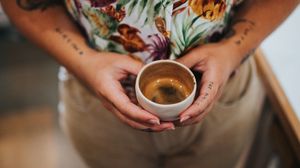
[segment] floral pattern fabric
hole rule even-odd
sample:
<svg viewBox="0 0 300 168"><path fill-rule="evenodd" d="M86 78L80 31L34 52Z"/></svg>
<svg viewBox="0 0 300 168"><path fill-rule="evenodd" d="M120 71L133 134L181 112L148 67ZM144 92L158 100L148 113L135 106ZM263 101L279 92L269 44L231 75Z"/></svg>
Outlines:
<svg viewBox="0 0 300 168"><path fill-rule="evenodd" d="M115 52L128 55L145 63L161 59L174 59L182 56L194 47L213 41L216 34L220 34L228 24L232 8L242 0L65 0L66 7L73 17L84 29L89 39L90 44L96 49L100 51L106 51Z"/></svg>

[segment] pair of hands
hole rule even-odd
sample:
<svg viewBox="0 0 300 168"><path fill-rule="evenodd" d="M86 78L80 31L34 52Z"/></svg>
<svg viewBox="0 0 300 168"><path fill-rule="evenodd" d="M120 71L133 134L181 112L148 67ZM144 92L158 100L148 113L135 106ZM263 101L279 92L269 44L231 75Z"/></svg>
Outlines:
<svg viewBox="0 0 300 168"><path fill-rule="evenodd" d="M112 53L101 53L100 56L89 57L83 64L84 66L79 76L98 97L106 108L113 113L122 121L133 128L157 132L176 129L173 122L160 122L159 118L136 105L128 98L120 82L130 74L137 75L143 65L142 63L131 58L123 55ZM208 44L194 49L184 56L177 60L179 62L194 70L202 73L202 77L198 86L200 89L200 93L194 102L190 107L180 114L180 119L179 126L191 125L200 122L211 109L216 101L220 97L223 88L232 72L235 70L239 62L239 57L241 57L236 50L232 50L228 45L224 45L221 43Z"/></svg>

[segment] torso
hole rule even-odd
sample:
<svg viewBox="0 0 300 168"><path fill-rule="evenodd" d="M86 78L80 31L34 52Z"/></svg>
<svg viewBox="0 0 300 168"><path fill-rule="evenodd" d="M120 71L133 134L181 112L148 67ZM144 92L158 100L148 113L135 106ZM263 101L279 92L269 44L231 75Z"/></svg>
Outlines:
<svg viewBox="0 0 300 168"><path fill-rule="evenodd" d="M103 51L117 52L125 55L129 55L144 62L149 62L161 59L174 59L183 55L192 48L213 41L217 34L221 34L224 29L229 23L230 15L233 6L237 4L237 0L65 0L67 8L76 21L84 28L89 39L90 44L96 49Z"/></svg>

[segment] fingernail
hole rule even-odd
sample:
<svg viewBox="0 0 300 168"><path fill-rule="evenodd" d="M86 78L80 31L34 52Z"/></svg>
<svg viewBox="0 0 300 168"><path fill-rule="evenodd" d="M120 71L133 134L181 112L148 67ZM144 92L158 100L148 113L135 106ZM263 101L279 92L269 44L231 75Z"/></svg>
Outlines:
<svg viewBox="0 0 300 168"><path fill-rule="evenodd" d="M166 129L167 130L175 130L175 126L173 126Z"/></svg>
<svg viewBox="0 0 300 168"><path fill-rule="evenodd" d="M160 121L155 119L150 119L148 122L151 124L156 125L160 125Z"/></svg>
<svg viewBox="0 0 300 168"><path fill-rule="evenodd" d="M182 123L187 120L191 118L190 116L183 116L180 120L181 124Z"/></svg>

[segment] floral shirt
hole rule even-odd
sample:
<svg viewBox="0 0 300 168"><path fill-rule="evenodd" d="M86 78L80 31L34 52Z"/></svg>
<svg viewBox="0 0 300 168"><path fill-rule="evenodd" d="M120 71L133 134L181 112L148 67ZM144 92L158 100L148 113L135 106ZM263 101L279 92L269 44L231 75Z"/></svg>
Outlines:
<svg viewBox="0 0 300 168"><path fill-rule="evenodd" d="M65 0L66 7L73 17L84 29L89 39L90 44L96 49L100 51L106 51L115 52L131 56L144 62L149 62L161 59L174 59L183 55L192 48L215 40L216 34L220 34L228 24L232 8L242 0Z"/></svg>

